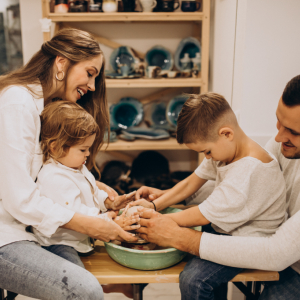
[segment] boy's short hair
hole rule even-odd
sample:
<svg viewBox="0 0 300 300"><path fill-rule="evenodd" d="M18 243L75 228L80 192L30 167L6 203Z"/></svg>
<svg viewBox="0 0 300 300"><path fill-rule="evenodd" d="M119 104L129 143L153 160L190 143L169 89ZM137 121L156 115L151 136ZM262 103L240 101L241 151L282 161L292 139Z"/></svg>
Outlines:
<svg viewBox="0 0 300 300"><path fill-rule="evenodd" d="M176 136L179 144L183 144L194 143L198 141L215 141L218 137L218 130L222 125L237 123L236 117L229 104L223 96L215 93L207 93L203 94L190 94L188 99L184 104L177 120L177 129Z"/></svg>
<svg viewBox="0 0 300 300"><path fill-rule="evenodd" d="M298 75L291 79L287 84L283 92L282 97L283 102L286 106L291 107L298 105L300 105L300 75Z"/></svg>
<svg viewBox="0 0 300 300"><path fill-rule="evenodd" d="M83 143L85 139L94 134L99 135L100 133L99 127L93 117L79 105L73 102L67 101L55 101L57 102L52 102L45 107L41 115L41 148L43 152L43 161L44 163L50 158L58 159L65 156L68 152L70 147ZM93 165L97 153L97 149L93 149L92 145L90 152L90 157L87 159L92 159ZM51 150L51 146L52 142L55 142L55 154Z"/></svg>

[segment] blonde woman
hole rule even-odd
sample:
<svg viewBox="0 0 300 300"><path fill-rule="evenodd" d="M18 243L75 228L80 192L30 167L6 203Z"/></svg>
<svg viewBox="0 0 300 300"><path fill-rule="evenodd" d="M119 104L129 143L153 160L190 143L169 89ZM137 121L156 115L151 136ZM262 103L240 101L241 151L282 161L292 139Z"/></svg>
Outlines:
<svg viewBox="0 0 300 300"><path fill-rule="evenodd" d="M55 100L65 100L78 103L93 116L100 129L91 151L91 157L101 145L105 128L109 123L104 76L104 57L97 42L86 32L73 29L63 29L49 41L43 44L41 48L24 67L0 78L0 255L0 287L16 293L39 299L51 300L70 299L103 299L102 288L93 275L81 267L77 252L68 251L69 248L62 245L55 245L45 249L41 248L33 234L26 231L26 226L32 226L50 238L60 227L78 232L100 240L107 241L118 238L129 240L134 238L122 229L117 224L95 217L81 215L41 195L35 182L43 161L43 157L39 142L40 132L40 115L45 105ZM98 187L107 192L111 200L112 208L120 208L123 203L113 198L118 195L112 189L98 182ZM88 158L86 164L88 168L92 168L93 162Z"/></svg>

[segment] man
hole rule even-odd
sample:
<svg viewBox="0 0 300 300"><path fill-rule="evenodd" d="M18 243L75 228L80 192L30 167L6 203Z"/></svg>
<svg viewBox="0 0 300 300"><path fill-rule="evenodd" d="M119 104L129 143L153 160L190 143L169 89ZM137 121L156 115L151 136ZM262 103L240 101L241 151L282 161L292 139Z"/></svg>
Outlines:
<svg viewBox="0 0 300 300"><path fill-rule="evenodd" d="M203 233L180 227L168 217L155 213L144 211L141 216L141 223L142 227L138 230L143 238L163 246L170 246L188 252L219 264L243 268L250 268L280 271L280 280L276 282L270 282L266 286L259 300L272 299L300 299L300 74L289 81L279 101L276 113L278 133L275 138L271 139L266 146L267 150L273 153L281 166L286 183L287 195L287 211L288 219L272 237L242 237L220 236ZM152 200L165 192L146 187L142 187L137 193L137 198L144 197ZM182 292L187 288L191 289L196 288L192 282L180 282ZM186 268L183 272L190 272Z"/></svg>

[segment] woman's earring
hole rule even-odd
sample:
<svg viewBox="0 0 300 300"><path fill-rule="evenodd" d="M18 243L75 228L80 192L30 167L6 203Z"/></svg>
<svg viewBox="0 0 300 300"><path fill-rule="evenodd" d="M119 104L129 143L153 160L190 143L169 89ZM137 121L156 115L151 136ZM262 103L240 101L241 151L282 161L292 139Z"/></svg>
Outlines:
<svg viewBox="0 0 300 300"><path fill-rule="evenodd" d="M62 81L64 78L64 72L62 71L58 71L55 76L58 81ZM61 72L62 76L61 78L59 78L58 74L60 74Z"/></svg>

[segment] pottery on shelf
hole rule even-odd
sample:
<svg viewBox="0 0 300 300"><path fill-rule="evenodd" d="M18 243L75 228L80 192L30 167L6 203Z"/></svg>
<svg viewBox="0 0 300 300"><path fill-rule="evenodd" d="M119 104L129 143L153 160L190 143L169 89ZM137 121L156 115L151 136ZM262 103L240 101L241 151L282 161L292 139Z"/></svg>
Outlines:
<svg viewBox="0 0 300 300"><path fill-rule="evenodd" d="M184 53L183 59L182 57L180 60L180 62L183 70L190 70L191 68L191 58L189 57L189 53Z"/></svg>
<svg viewBox="0 0 300 300"><path fill-rule="evenodd" d="M189 97L185 96L180 95L175 97L170 100L167 106L166 112L166 116L169 123L174 126L177 126L177 121L178 117L183 105L188 98Z"/></svg>
<svg viewBox="0 0 300 300"><path fill-rule="evenodd" d="M143 106L141 102L134 98L130 97L126 97L121 99L118 103L110 106L110 126L112 130L121 128L126 129L130 127L138 125L142 120L144 115Z"/></svg>
<svg viewBox="0 0 300 300"><path fill-rule="evenodd" d="M157 66L161 68L163 70L170 70L173 68L174 62L172 54L169 50L162 46L158 45L157 45L148 50L145 56L146 65L149 66Z"/></svg>
<svg viewBox="0 0 300 300"><path fill-rule="evenodd" d="M187 53L190 59L196 58L196 53L202 54L201 53L201 48L200 43L196 38L192 37L188 37L182 40L181 40L175 52L174 58L174 62L176 67L179 71L185 71L186 69L185 70L186 65L180 61L182 60Z"/></svg>
<svg viewBox="0 0 300 300"><path fill-rule="evenodd" d="M201 69L201 56L199 52L197 52L195 58L192 58L191 60L193 64L193 70L195 70L200 71Z"/></svg>
<svg viewBox="0 0 300 300"><path fill-rule="evenodd" d="M170 135L167 131L163 129L149 128L127 128L126 130L122 130L122 139L127 139L128 136L129 140L132 140L132 138L139 138L153 140L166 139L170 137Z"/></svg>

